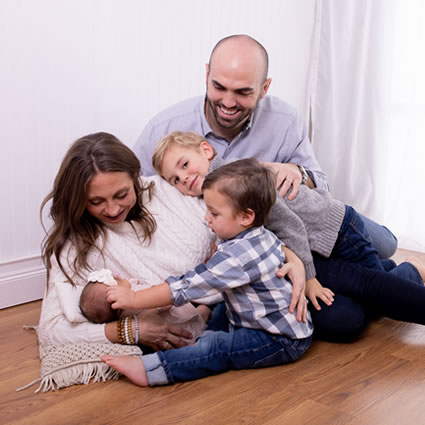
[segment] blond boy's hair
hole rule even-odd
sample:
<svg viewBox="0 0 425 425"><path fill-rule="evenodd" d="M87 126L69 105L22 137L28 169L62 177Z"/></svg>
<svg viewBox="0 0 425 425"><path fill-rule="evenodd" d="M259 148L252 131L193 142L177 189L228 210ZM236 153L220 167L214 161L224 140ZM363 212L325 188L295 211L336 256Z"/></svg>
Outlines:
<svg viewBox="0 0 425 425"><path fill-rule="evenodd" d="M158 143L153 153L152 158L152 164L154 168L159 175L162 175L162 164L166 151L173 146L179 146L190 149L197 150L200 146L202 142L208 142L201 136L195 132L191 132L173 131L167 135L162 138ZM214 156L216 153L214 149Z"/></svg>

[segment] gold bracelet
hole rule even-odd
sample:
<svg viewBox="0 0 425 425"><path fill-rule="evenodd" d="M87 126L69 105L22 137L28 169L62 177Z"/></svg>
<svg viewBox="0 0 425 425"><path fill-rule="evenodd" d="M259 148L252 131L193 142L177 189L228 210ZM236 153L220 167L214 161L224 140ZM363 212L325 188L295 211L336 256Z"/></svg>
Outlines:
<svg viewBox="0 0 425 425"><path fill-rule="evenodd" d="M124 318L117 320L117 328L118 342L121 344L126 344L125 336L124 331Z"/></svg>

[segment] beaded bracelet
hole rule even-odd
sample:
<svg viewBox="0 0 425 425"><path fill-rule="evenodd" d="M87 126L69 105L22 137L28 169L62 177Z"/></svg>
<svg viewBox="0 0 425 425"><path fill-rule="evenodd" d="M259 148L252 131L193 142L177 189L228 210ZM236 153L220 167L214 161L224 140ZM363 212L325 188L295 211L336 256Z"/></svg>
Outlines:
<svg viewBox="0 0 425 425"><path fill-rule="evenodd" d="M139 340L139 325L138 320L136 314L132 317L128 317L122 318L117 321L117 327L118 343L128 345L133 345L138 344ZM136 337L133 336L132 323L132 319L136 320L135 321L135 329Z"/></svg>
<svg viewBox="0 0 425 425"><path fill-rule="evenodd" d="M135 321L135 345L138 345L139 341L139 323L137 315L134 315L133 317Z"/></svg>
<svg viewBox="0 0 425 425"><path fill-rule="evenodd" d="M126 332L127 338L128 336L127 343L130 345L134 345L135 343L132 330L132 319L131 317L127 317L126 325L127 333Z"/></svg>
<svg viewBox="0 0 425 425"><path fill-rule="evenodd" d="M124 320L124 334L125 344L129 345L128 330L128 317L125 317Z"/></svg>
<svg viewBox="0 0 425 425"><path fill-rule="evenodd" d="M128 319L126 316L124 319L123 328L124 332L124 336L125 344L128 344L128 334L127 325Z"/></svg>
<svg viewBox="0 0 425 425"><path fill-rule="evenodd" d="M118 342L121 344L126 344L125 333L124 328L124 324L125 318L122 318L118 320L117 324L117 328Z"/></svg>

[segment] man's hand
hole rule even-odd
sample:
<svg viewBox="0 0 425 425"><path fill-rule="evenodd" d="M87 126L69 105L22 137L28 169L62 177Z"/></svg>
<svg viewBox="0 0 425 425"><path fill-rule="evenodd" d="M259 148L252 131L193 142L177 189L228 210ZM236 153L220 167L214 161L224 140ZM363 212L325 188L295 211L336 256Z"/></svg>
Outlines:
<svg viewBox="0 0 425 425"><path fill-rule="evenodd" d="M111 303L111 307L114 309L137 309L136 300L136 296L135 292L128 288L123 286L109 286L106 291L107 297L107 301Z"/></svg>
<svg viewBox="0 0 425 425"><path fill-rule="evenodd" d="M291 189L291 191L288 196L288 200L293 200L297 196L302 179L301 172L296 164L288 163L278 163L264 162L263 164L271 168L275 171L276 175L276 187L282 196L285 196L287 192Z"/></svg>
<svg viewBox="0 0 425 425"><path fill-rule="evenodd" d="M316 278L312 278L307 281L306 290L306 294L312 303L316 310L322 310L318 302L318 299L322 300L325 304L329 306L333 304L334 298L334 294L329 288L324 288Z"/></svg>
<svg viewBox="0 0 425 425"><path fill-rule="evenodd" d="M299 258L286 246L282 246L282 250L284 251L286 258L286 263L277 271L276 275L281 278L287 276L291 282L293 287L291 302L289 308L289 312L293 314L296 309L296 320L306 322L307 320L307 301L305 295L305 286L306 282L305 277L305 269L303 264Z"/></svg>

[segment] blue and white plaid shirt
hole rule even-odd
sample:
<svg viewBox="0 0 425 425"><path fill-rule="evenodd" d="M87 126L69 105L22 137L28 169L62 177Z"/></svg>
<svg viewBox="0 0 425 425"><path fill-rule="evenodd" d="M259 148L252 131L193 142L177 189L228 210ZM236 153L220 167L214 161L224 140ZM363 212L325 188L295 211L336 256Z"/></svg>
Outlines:
<svg viewBox="0 0 425 425"><path fill-rule="evenodd" d="M276 277L276 271L284 263L284 255L281 248L281 243L275 235L261 226L249 229L241 233L234 238L221 243L216 252L206 264L200 264L193 270L179 277L170 277L166 280L170 286L174 305L179 306L196 299L221 293L226 304L228 317L231 323L235 326L257 329L261 329L274 334L284 335L296 339L306 338L312 334L313 326L309 312L307 323L297 322L294 314L289 313L289 307L292 294L292 285L289 281Z"/></svg>

